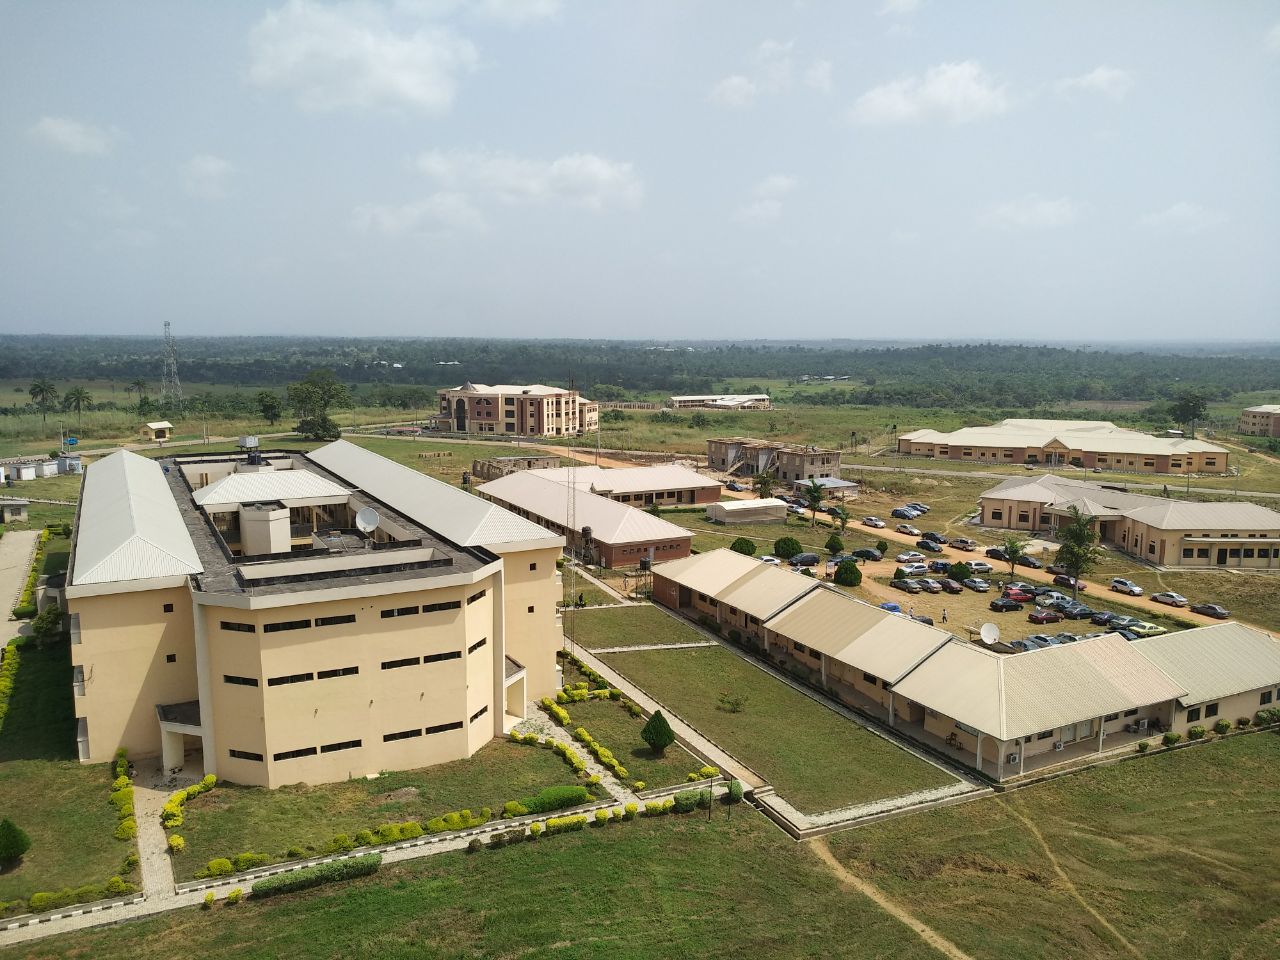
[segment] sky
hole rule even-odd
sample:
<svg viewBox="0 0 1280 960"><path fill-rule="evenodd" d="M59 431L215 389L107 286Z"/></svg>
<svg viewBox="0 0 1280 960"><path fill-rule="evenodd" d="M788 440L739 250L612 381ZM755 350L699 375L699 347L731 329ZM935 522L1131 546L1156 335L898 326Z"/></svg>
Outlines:
<svg viewBox="0 0 1280 960"><path fill-rule="evenodd" d="M0 3L0 333L157 333L168 318L177 334L678 338L1277 339L1280 332L1280 2L1039 2L654 0L442 0Z"/></svg>

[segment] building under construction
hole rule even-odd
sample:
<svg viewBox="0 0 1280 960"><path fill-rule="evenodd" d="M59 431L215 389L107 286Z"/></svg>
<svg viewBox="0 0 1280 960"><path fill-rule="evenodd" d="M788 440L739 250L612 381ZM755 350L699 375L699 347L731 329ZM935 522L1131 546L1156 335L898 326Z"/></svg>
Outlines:
<svg viewBox="0 0 1280 960"><path fill-rule="evenodd" d="M749 438L738 438L707 439L708 467L733 475L748 476L764 473L773 473L780 481L791 481L840 477L840 451L812 446L774 442Z"/></svg>

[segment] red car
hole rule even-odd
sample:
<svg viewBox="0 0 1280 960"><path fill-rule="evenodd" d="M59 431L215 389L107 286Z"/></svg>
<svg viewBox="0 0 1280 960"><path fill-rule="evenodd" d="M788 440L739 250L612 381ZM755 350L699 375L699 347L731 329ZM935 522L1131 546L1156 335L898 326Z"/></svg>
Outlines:
<svg viewBox="0 0 1280 960"><path fill-rule="evenodd" d="M1028 620L1033 623L1038 624L1046 624L1059 622L1065 619L1063 614L1056 610L1038 608L1028 615Z"/></svg>
<svg viewBox="0 0 1280 960"><path fill-rule="evenodd" d="M1002 594L1005 598L1020 602L1030 602L1035 599L1034 594L1015 588L1006 588Z"/></svg>

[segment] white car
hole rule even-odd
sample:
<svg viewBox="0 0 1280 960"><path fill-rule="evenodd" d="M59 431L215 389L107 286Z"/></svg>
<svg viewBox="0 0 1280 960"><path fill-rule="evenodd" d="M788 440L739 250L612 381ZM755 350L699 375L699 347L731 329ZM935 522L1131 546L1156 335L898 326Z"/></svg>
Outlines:
<svg viewBox="0 0 1280 960"><path fill-rule="evenodd" d="M985 561L977 560L968 560L964 562L974 574L988 574L993 572L993 567Z"/></svg>
<svg viewBox="0 0 1280 960"><path fill-rule="evenodd" d="M772 565L780 565L782 562L780 558L772 555L764 555L759 558L760 562Z"/></svg>
<svg viewBox="0 0 1280 960"><path fill-rule="evenodd" d="M1110 583L1110 588L1112 591L1119 592L1132 596L1139 596L1143 595L1143 588L1132 581L1124 578L1113 578Z"/></svg>
<svg viewBox="0 0 1280 960"><path fill-rule="evenodd" d="M801 516L806 516L806 508L794 505L789 505L787 509L789 513Z"/></svg>
<svg viewBox="0 0 1280 960"><path fill-rule="evenodd" d="M1154 594L1149 598L1154 602L1166 604L1176 607L1184 607L1188 605L1188 600L1180 594L1171 591L1167 591Z"/></svg>
<svg viewBox="0 0 1280 960"><path fill-rule="evenodd" d="M886 522L878 517L870 516L863 518L861 522L866 526L879 529L884 528L887 526Z"/></svg>
<svg viewBox="0 0 1280 960"><path fill-rule="evenodd" d="M909 551L897 555L895 559L899 563L912 563L925 561L926 557L921 553L913 551Z"/></svg>
<svg viewBox="0 0 1280 960"><path fill-rule="evenodd" d="M905 578L920 577L928 573L927 565L923 563L909 563L903 565L901 569Z"/></svg>
<svg viewBox="0 0 1280 960"><path fill-rule="evenodd" d="M922 532L917 528L910 524L902 523L895 528L896 532L913 536L920 537Z"/></svg>

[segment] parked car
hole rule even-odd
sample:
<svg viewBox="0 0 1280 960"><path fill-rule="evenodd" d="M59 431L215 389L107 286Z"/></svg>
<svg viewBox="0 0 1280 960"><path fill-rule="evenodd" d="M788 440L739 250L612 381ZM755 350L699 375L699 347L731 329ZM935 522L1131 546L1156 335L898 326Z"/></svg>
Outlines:
<svg viewBox="0 0 1280 960"><path fill-rule="evenodd" d="M991 564L981 560L968 560L964 561L973 573L978 574L989 574L993 572L993 568Z"/></svg>
<svg viewBox="0 0 1280 960"><path fill-rule="evenodd" d="M787 507L787 512L794 515L805 517L807 516L807 511L805 507L795 505L791 505Z"/></svg>
<svg viewBox="0 0 1280 960"><path fill-rule="evenodd" d="M900 563L908 563L921 562L926 559L923 554L913 551L906 551L896 556L896 561Z"/></svg>
<svg viewBox="0 0 1280 960"><path fill-rule="evenodd" d="M726 489L733 492L744 492L746 488L742 485L735 482L728 482L726 485Z"/></svg>
<svg viewBox="0 0 1280 960"><path fill-rule="evenodd" d="M911 619L930 626L934 625L934 621L932 617L922 614L916 614L911 616Z"/></svg>
<svg viewBox="0 0 1280 960"><path fill-rule="evenodd" d="M828 558L826 561L827 567L835 567L844 561L853 560L856 562L855 558L849 554L837 554Z"/></svg>
<svg viewBox="0 0 1280 960"><path fill-rule="evenodd" d="M963 588L959 582L949 578L944 578L939 581L943 591L950 594L958 594L963 592Z"/></svg>
<svg viewBox="0 0 1280 960"><path fill-rule="evenodd" d="M1071 599L1058 592L1052 587L1046 588L1038 588L1032 591L1041 605L1052 605L1056 606L1059 603L1072 603Z"/></svg>
<svg viewBox="0 0 1280 960"><path fill-rule="evenodd" d="M901 606L897 602L889 601L880 604L879 607L890 612L899 614L903 613Z"/></svg>
<svg viewBox="0 0 1280 960"><path fill-rule="evenodd" d="M1052 596L1056 597L1063 596L1054 585L1038 584L1030 591L1038 597L1047 596Z"/></svg>
<svg viewBox="0 0 1280 960"><path fill-rule="evenodd" d="M1092 616L1094 612L1091 608L1084 604L1078 603L1072 603L1060 609L1063 614L1067 619L1076 620L1088 619Z"/></svg>
<svg viewBox="0 0 1280 960"><path fill-rule="evenodd" d="M887 525L885 521L877 517L871 516L867 516L862 519L862 524L868 527L879 529L885 528Z"/></svg>
<svg viewBox="0 0 1280 960"><path fill-rule="evenodd" d="M941 592L942 588L940 582L931 578L922 578L917 581L924 590L932 594Z"/></svg>
<svg viewBox="0 0 1280 960"><path fill-rule="evenodd" d="M1002 548L996 547L990 547L985 552L986 557L1003 562L1008 562L1008 556Z"/></svg>
<svg viewBox="0 0 1280 960"><path fill-rule="evenodd" d="M1015 564L1034 569L1042 569L1044 565L1041 561L1034 557L1025 555L1018 558Z"/></svg>
<svg viewBox="0 0 1280 960"><path fill-rule="evenodd" d="M1058 623L1064 619L1063 614L1053 609L1037 607L1033 612L1028 615L1029 622L1040 624Z"/></svg>
<svg viewBox="0 0 1280 960"><path fill-rule="evenodd" d="M905 577L916 577L925 576L928 572L925 563L907 563L900 567Z"/></svg>
<svg viewBox="0 0 1280 960"><path fill-rule="evenodd" d="M1058 633L1052 638L1061 643L1073 643L1078 641L1082 638L1077 635L1069 633Z"/></svg>
<svg viewBox="0 0 1280 960"><path fill-rule="evenodd" d="M922 539L917 541L916 546L922 550L929 552L939 553L942 552L942 547L935 542L927 539Z"/></svg>
<svg viewBox="0 0 1280 960"><path fill-rule="evenodd" d="M1063 575L1067 574L1067 569L1061 564L1055 563L1046 567L1047 572L1056 575Z"/></svg>
<svg viewBox="0 0 1280 960"><path fill-rule="evenodd" d="M1143 623L1140 619L1130 616L1114 616L1107 624L1108 628L1114 631L1122 631L1127 630L1136 625Z"/></svg>
<svg viewBox="0 0 1280 960"><path fill-rule="evenodd" d="M892 517L905 520L912 520L921 515L917 512L906 508L901 507L895 508L890 512Z"/></svg>
<svg viewBox="0 0 1280 960"><path fill-rule="evenodd" d="M1035 599L1033 595L1018 589L1007 588L1002 592L1002 597L1008 599L1021 603L1031 602Z"/></svg>
<svg viewBox="0 0 1280 960"><path fill-rule="evenodd" d="M1190 611L1218 619L1227 619L1230 615L1229 610L1217 604L1211 603L1198 603L1190 606Z"/></svg>
<svg viewBox="0 0 1280 960"><path fill-rule="evenodd" d="M944 546L950 542L947 537L939 533L930 531L923 534L923 538Z"/></svg>
<svg viewBox="0 0 1280 960"><path fill-rule="evenodd" d="M990 586L988 582L980 578L974 577L963 580L962 585L967 588L976 592L989 592Z"/></svg>
<svg viewBox="0 0 1280 960"><path fill-rule="evenodd" d="M923 589L919 583L915 580L907 578L890 580L889 586L913 594L920 593Z"/></svg>
<svg viewBox="0 0 1280 960"><path fill-rule="evenodd" d="M976 549L977 543L972 539L961 537L951 539L951 545L955 548L966 551L972 551Z"/></svg>
<svg viewBox="0 0 1280 960"><path fill-rule="evenodd" d="M1054 577L1053 583L1057 585L1069 588L1073 588L1084 593L1087 589L1087 584L1063 573Z"/></svg>
<svg viewBox="0 0 1280 960"><path fill-rule="evenodd" d="M922 535L919 529L908 523L903 523L896 526L896 532L918 537Z"/></svg>
<svg viewBox="0 0 1280 960"><path fill-rule="evenodd" d="M1155 602L1176 607L1184 607L1188 605L1188 600L1178 593L1171 591L1164 591L1151 595L1150 599Z"/></svg>
<svg viewBox="0 0 1280 960"><path fill-rule="evenodd" d="M1090 619L1093 624L1101 626L1108 626L1119 615L1111 611L1095 611Z"/></svg>
<svg viewBox="0 0 1280 960"><path fill-rule="evenodd" d="M765 555L759 558L760 562L772 565L780 565L783 561L779 558L772 555Z"/></svg>
<svg viewBox="0 0 1280 960"><path fill-rule="evenodd" d="M1007 597L1001 597L995 599L990 602L989 607L992 611L998 613L1020 611L1024 608L1022 603Z"/></svg>
<svg viewBox="0 0 1280 960"><path fill-rule="evenodd" d="M824 508L823 512L832 517L836 517L837 518L842 515L844 508L838 505L834 505Z"/></svg>
<svg viewBox="0 0 1280 960"><path fill-rule="evenodd" d="M821 562L818 554L814 553L801 553L792 557L788 562L792 567L803 567L814 566Z"/></svg>
<svg viewBox="0 0 1280 960"><path fill-rule="evenodd" d="M1167 628L1148 622L1138 622L1140 623L1127 627L1128 631L1141 638L1158 636L1168 632Z"/></svg>
<svg viewBox="0 0 1280 960"><path fill-rule="evenodd" d="M1018 652L1027 652L1031 650L1036 649L1036 645L1025 639L1015 639L1008 642L1008 646Z"/></svg>
<svg viewBox="0 0 1280 960"><path fill-rule="evenodd" d="M860 548L853 551L851 555L853 558L869 561L878 561L883 559L883 555L877 550L873 548Z"/></svg>
<svg viewBox="0 0 1280 960"><path fill-rule="evenodd" d="M1143 589L1131 580L1124 578L1113 578L1110 582L1110 589L1114 591L1126 594L1132 596L1139 596L1143 595Z"/></svg>
<svg viewBox="0 0 1280 960"><path fill-rule="evenodd" d="M905 505L911 509L915 510L919 513L928 513L931 508L925 504L917 502L910 502Z"/></svg>
<svg viewBox="0 0 1280 960"><path fill-rule="evenodd" d="M1020 590L1029 594L1033 593L1034 589L1034 585L1021 581L1010 581L1004 585L1006 588Z"/></svg>
<svg viewBox="0 0 1280 960"><path fill-rule="evenodd" d="M1138 635L1128 630L1117 630L1116 633L1124 638L1125 640L1130 641L1138 639Z"/></svg>
<svg viewBox="0 0 1280 960"><path fill-rule="evenodd" d="M949 572L951 565L950 561L940 560L932 560L928 562L929 572L945 574Z"/></svg>

